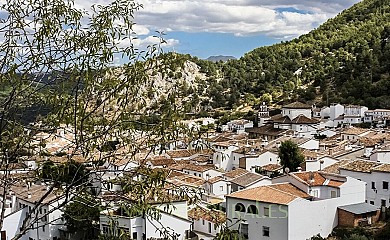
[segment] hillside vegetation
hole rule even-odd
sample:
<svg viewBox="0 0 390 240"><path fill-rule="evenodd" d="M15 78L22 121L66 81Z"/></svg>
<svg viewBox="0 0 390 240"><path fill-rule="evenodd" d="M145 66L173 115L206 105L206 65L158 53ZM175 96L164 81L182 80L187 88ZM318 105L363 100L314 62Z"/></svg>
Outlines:
<svg viewBox="0 0 390 240"><path fill-rule="evenodd" d="M208 83L207 95L211 96L210 103L214 108L219 107L233 108L245 102L251 104L261 101L271 101L275 103L294 100L315 101L320 105L335 102L366 105L370 108L390 108L390 0L365 0L344 11L309 33L291 41L255 49L237 60L231 60L226 63L197 63L201 65L203 71L209 76Z"/></svg>

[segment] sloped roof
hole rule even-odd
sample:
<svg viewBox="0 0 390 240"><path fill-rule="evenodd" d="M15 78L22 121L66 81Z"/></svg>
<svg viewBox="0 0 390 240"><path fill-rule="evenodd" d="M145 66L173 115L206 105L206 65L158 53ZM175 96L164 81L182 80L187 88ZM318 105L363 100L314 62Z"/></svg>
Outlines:
<svg viewBox="0 0 390 240"><path fill-rule="evenodd" d="M247 169L238 168L237 169L224 173L224 176L230 178L234 178L245 174L249 172L250 171L245 170Z"/></svg>
<svg viewBox="0 0 390 240"><path fill-rule="evenodd" d="M260 127L248 128L244 130L249 133L253 133L265 135L270 136L277 136L282 135L287 131L286 129L282 129L274 128L273 125L267 125Z"/></svg>
<svg viewBox="0 0 390 240"><path fill-rule="evenodd" d="M207 182L211 184L218 183L216 182L223 181L224 180L222 176L215 176L217 177L210 178Z"/></svg>
<svg viewBox="0 0 390 240"><path fill-rule="evenodd" d="M378 166L373 168L372 171L385 172L386 172L390 173L390 164L384 163L382 163L382 164Z"/></svg>
<svg viewBox="0 0 390 240"><path fill-rule="evenodd" d="M278 164L269 164L262 166L261 169L267 171L274 171L282 169L282 166Z"/></svg>
<svg viewBox="0 0 390 240"><path fill-rule="evenodd" d="M351 127L347 129L342 132L342 134L355 135L360 135L367 132L370 132L370 130L362 128L355 127Z"/></svg>
<svg viewBox="0 0 390 240"><path fill-rule="evenodd" d="M342 166L340 166L340 170L341 169L352 171L363 172L370 173L374 167L380 166L382 164L375 162L368 161L362 160L356 160Z"/></svg>
<svg viewBox="0 0 390 240"><path fill-rule="evenodd" d="M341 172L339 171L340 167L341 167L348 164L354 160L341 160L329 166L325 167L322 171L328 173L333 173L338 174Z"/></svg>
<svg viewBox="0 0 390 240"><path fill-rule="evenodd" d="M373 212L377 212L375 211L379 210L379 207L363 202L364 203L350 204L352 205L339 206L338 208L351 213L356 214L363 214Z"/></svg>
<svg viewBox="0 0 390 240"><path fill-rule="evenodd" d="M295 173L291 173L292 176L294 176L309 186L326 186L337 187L341 186L344 182L342 181L338 181L333 179L329 179L324 176L319 172L297 172Z"/></svg>
<svg viewBox="0 0 390 240"><path fill-rule="evenodd" d="M296 109L309 109L313 108L309 105L299 102L294 102L283 106L283 108Z"/></svg>
<svg viewBox="0 0 390 240"><path fill-rule="evenodd" d="M225 223L226 219L226 214L223 212L212 209L206 209L202 207L196 207L188 211L188 217L195 220L203 219L209 221L209 222L218 223L220 224Z"/></svg>
<svg viewBox="0 0 390 240"><path fill-rule="evenodd" d="M284 116L280 114L274 116L270 119L274 122L277 123L290 124L291 122L291 120L288 116Z"/></svg>
<svg viewBox="0 0 390 240"><path fill-rule="evenodd" d="M242 190L226 196L228 197L256 201L261 202L272 203L284 205L287 205L294 200L298 198L302 198L306 199L311 197L307 193L301 190L289 183L285 183L281 184L275 184L264 186L248 189Z"/></svg>
<svg viewBox="0 0 390 240"><path fill-rule="evenodd" d="M309 118L305 116L302 114L301 114L295 118L291 121L294 124L317 124L320 122L317 119Z"/></svg>
<svg viewBox="0 0 390 240"><path fill-rule="evenodd" d="M263 178L264 178L264 176L259 174L248 172L246 174L239 176L231 180L231 182L237 185L244 187L251 185L257 182Z"/></svg>

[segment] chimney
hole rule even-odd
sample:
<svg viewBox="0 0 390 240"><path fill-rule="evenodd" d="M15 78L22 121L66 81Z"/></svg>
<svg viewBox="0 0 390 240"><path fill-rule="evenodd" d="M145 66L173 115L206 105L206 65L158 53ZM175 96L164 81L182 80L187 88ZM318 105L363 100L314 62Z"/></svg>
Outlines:
<svg viewBox="0 0 390 240"><path fill-rule="evenodd" d="M313 172L309 172L309 182L312 183L314 182L314 173Z"/></svg>
<svg viewBox="0 0 390 240"><path fill-rule="evenodd" d="M31 193L28 193L28 199L31 199L32 196Z"/></svg>

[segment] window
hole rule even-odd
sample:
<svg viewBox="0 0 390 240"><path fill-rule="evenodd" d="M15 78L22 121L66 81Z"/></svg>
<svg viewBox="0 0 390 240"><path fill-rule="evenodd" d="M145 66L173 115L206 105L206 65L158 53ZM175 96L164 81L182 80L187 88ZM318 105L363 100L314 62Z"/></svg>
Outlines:
<svg viewBox="0 0 390 240"><path fill-rule="evenodd" d="M265 226L263 226L263 236L269 237L270 235L270 228Z"/></svg>
<svg viewBox="0 0 390 240"><path fill-rule="evenodd" d="M318 190L313 190L312 192L312 196L316 197L317 199L318 197Z"/></svg>
<svg viewBox="0 0 390 240"><path fill-rule="evenodd" d="M258 208L254 205L250 205L247 210L247 213L254 214L258 214Z"/></svg>
<svg viewBox="0 0 390 240"><path fill-rule="evenodd" d="M331 198L336 198L337 196L337 192L335 191L331 191Z"/></svg>
<svg viewBox="0 0 390 240"><path fill-rule="evenodd" d="M220 190L222 193L223 189L223 186L220 186Z"/></svg>
<svg viewBox="0 0 390 240"><path fill-rule="evenodd" d="M247 212L245 210L245 206L241 203L237 203L235 206L235 211L243 212Z"/></svg>
<svg viewBox="0 0 390 240"><path fill-rule="evenodd" d="M270 211L269 207L264 207L264 216L269 217L269 213Z"/></svg>
<svg viewBox="0 0 390 240"><path fill-rule="evenodd" d="M248 224L244 223L241 223L241 232L245 239L248 239Z"/></svg>
<svg viewBox="0 0 390 240"><path fill-rule="evenodd" d="M42 231L45 232L45 225L42 226Z"/></svg>
<svg viewBox="0 0 390 240"><path fill-rule="evenodd" d="M110 226L106 225L103 224L102 226L102 230L104 234L108 234L109 232L109 227Z"/></svg>
<svg viewBox="0 0 390 240"><path fill-rule="evenodd" d="M388 190L389 188L389 183L385 181L383 181L383 189L384 189Z"/></svg>
<svg viewBox="0 0 390 240"><path fill-rule="evenodd" d="M381 199L381 207L386 207L386 200L385 199Z"/></svg>
<svg viewBox="0 0 390 240"><path fill-rule="evenodd" d="M374 205L374 201L370 201L370 204L373 205Z"/></svg>
<svg viewBox="0 0 390 240"><path fill-rule="evenodd" d="M206 220L202 219L202 225L205 225L205 221Z"/></svg>
<svg viewBox="0 0 390 240"><path fill-rule="evenodd" d="M371 187L372 189L376 189L375 182L371 182Z"/></svg>

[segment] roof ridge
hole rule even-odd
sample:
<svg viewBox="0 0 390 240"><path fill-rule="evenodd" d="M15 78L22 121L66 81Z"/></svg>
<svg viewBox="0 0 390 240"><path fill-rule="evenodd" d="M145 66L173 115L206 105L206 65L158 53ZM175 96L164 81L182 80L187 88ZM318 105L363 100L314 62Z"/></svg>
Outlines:
<svg viewBox="0 0 390 240"><path fill-rule="evenodd" d="M281 190L276 188L272 187L272 185L267 185L264 187L267 187L282 193L293 196L294 197L302 198L300 196L287 192ZM293 184L289 183L284 183L284 184L290 185L294 187L295 187ZM298 188L298 189L302 191L302 190Z"/></svg>

